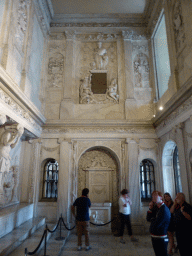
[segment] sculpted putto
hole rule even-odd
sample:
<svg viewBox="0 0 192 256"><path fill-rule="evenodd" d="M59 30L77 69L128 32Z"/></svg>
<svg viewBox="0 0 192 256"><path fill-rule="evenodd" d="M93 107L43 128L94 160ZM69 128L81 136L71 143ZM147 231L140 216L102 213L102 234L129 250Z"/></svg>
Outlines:
<svg viewBox="0 0 192 256"><path fill-rule="evenodd" d="M118 102L119 96L117 93L117 82L115 78L113 80L112 78L111 84L108 86L106 94L107 99L112 100L116 102Z"/></svg>
<svg viewBox="0 0 192 256"><path fill-rule="evenodd" d="M89 78L88 76L83 80L82 81L82 82L80 86L80 104L86 104L93 103L95 102L92 90L91 89L91 74Z"/></svg>

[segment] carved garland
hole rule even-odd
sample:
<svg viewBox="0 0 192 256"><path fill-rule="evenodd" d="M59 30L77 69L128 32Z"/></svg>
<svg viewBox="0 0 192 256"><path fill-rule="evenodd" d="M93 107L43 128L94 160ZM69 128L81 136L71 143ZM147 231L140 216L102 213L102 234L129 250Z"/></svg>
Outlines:
<svg viewBox="0 0 192 256"><path fill-rule="evenodd" d="M153 151L157 149L157 145L153 146L155 147L149 147L151 148L139 146L140 149L146 151Z"/></svg>
<svg viewBox="0 0 192 256"><path fill-rule="evenodd" d="M59 149L60 146L59 146L52 148L47 147L43 146L42 145L42 149L46 150L44 151L52 152L57 151L55 150Z"/></svg>

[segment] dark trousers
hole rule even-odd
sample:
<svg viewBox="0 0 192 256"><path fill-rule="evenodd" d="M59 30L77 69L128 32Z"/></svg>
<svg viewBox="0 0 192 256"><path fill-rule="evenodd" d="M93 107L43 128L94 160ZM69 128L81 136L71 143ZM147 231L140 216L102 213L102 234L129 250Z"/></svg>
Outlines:
<svg viewBox="0 0 192 256"><path fill-rule="evenodd" d="M176 231L176 233L177 245L181 256L185 256L190 254L188 253L191 252L191 248L192 238L191 234L187 234L187 232L180 232Z"/></svg>
<svg viewBox="0 0 192 256"><path fill-rule="evenodd" d="M152 237L151 240L152 238L152 243L154 251L156 256L167 256L168 254L167 252L168 240L169 242L168 238L156 238Z"/></svg>
<svg viewBox="0 0 192 256"><path fill-rule="evenodd" d="M129 236L132 236L132 229L130 219L130 215L125 215L121 213L119 213L120 219L120 229L119 236L123 236L124 232L125 225L126 226L127 226Z"/></svg>

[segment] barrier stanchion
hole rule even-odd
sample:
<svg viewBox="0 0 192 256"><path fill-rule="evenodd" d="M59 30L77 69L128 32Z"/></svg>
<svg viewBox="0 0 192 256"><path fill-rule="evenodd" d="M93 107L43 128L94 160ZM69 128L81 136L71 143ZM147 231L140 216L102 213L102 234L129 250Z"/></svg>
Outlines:
<svg viewBox="0 0 192 256"><path fill-rule="evenodd" d="M59 231L60 235L60 236L54 239L60 241L65 239L65 237L62 237L61 234L61 226L62 222L61 224L62 220L62 214L59 220L60 224L60 233Z"/></svg>
<svg viewBox="0 0 192 256"><path fill-rule="evenodd" d="M45 234L45 238L44 247L44 255L43 256L49 256L47 255L46 255L47 243L47 234L48 228L46 224Z"/></svg>

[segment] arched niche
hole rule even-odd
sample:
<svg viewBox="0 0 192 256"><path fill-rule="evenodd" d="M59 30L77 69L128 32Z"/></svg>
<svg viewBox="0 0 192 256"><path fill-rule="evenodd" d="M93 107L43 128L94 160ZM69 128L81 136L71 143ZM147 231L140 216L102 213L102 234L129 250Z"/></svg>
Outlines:
<svg viewBox="0 0 192 256"><path fill-rule="evenodd" d="M162 158L162 162L163 178L164 192L168 192L173 197L171 198L175 198L176 194L175 181L173 163L173 154L176 147L177 146L175 142L170 140L171 141L166 142L165 146L164 146Z"/></svg>
<svg viewBox="0 0 192 256"><path fill-rule="evenodd" d="M118 206L119 186L119 159L113 151L106 147L100 146L95 146L97 147L92 147L88 149L80 156L78 164L78 196L80 196L83 188L88 187L90 191L90 199L95 203L101 203L110 202L114 206Z"/></svg>

